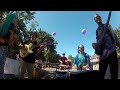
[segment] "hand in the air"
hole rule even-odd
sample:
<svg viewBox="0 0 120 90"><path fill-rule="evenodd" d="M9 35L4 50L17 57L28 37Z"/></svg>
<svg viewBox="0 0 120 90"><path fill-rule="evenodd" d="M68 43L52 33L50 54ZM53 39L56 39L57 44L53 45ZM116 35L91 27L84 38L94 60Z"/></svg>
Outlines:
<svg viewBox="0 0 120 90"><path fill-rule="evenodd" d="M45 47L45 45L40 45L39 49L44 49Z"/></svg>
<svg viewBox="0 0 120 90"><path fill-rule="evenodd" d="M46 45L41 45L40 48L44 48L45 46Z"/></svg>

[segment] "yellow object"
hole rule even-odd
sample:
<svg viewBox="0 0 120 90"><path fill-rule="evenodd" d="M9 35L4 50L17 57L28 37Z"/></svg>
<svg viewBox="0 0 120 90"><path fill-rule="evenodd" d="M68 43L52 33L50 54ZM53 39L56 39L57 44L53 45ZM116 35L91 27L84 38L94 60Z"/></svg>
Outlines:
<svg viewBox="0 0 120 90"><path fill-rule="evenodd" d="M28 44L25 44L25 47L21 48L20 51L20 55L22 58L26 57L29 53L33 53L32 49L34 48L32 47L33 45L31 42L30 44L26 45ZM37 46L38 46L38 45L37 44Z"/></svg>

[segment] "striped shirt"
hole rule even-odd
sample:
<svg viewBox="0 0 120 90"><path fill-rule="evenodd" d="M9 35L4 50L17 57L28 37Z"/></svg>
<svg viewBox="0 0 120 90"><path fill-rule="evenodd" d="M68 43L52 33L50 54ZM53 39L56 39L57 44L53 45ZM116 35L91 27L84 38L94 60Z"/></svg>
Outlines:
<svg viewBox="0 0 120 90"><path fill-rule="evenodd" d="M113 44L113 42L110 37L106 31L105 29L104 31L105 25L104 23L103 25L99 26L97 30L96 31L96 35L97 43L101 43L100 40L101 39L103 45L102 50L103 48L103 53L100 54L100 59L106 59L112 52L116 50L116 45ZM114 32L111 26L112 25L108 25L108 29L109 29L112 36L114 40L114 41L117 45L118 46L120 42L119 41L118 37L117 36ZM101 38L102 36L103 38L102 40Z"/></svg>

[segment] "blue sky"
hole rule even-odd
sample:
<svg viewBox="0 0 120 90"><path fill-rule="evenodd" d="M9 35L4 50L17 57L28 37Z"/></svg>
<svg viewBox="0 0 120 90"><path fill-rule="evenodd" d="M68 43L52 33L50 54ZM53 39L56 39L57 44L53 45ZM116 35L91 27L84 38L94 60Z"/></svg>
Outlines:
<svg viewBox="0 0 120 90"><path fill-rule="evenodd" d="M94 49L93 49L91 44L94 42L96 42L96 38L95 34L97 26L97 24L95 23L93 18L95 14L96 13L100 14L102 18L103 23L106 22L108 14L108 11L36 11L35 18L35 22L36 20L39 24L38 28L40 28L50 34L53 34L51 33L56 32L56 36L54 36L55 41L59 42L58 43L56 50L58 54L60 54L65 53L66 55L67 56L71 54L72 56L76 56L77 52L77 49L79 44L83 44L85 47L85 52L89 54L89 55L93 55L94 53ZM117 28L120 24L120 19L119 21L120 15L120 11L113 11L112 14L110 24L112 25L113 29ZM81 32L82 29L86 29L86 35L83 35Z"/></svg>

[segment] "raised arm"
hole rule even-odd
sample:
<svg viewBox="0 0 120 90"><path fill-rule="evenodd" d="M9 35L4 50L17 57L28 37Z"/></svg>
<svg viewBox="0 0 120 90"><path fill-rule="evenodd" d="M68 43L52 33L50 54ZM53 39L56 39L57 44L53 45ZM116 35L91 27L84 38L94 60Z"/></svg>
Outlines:
<svg viewBox="0 0 120 90"><path fill-rule="evenodd" d="M35 54L36 57L46 46L47 45L40 45L40 47L38 48L36 53Z"/></svg>

